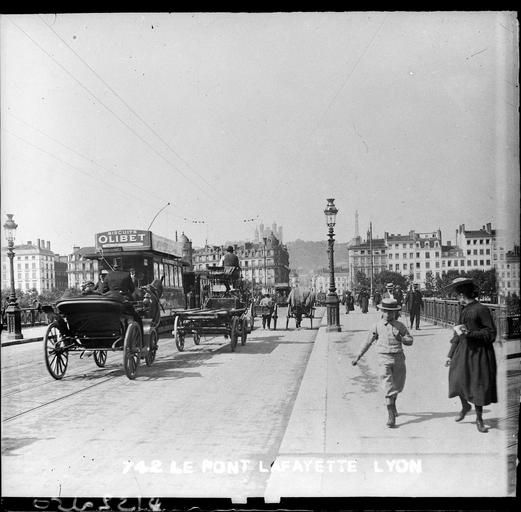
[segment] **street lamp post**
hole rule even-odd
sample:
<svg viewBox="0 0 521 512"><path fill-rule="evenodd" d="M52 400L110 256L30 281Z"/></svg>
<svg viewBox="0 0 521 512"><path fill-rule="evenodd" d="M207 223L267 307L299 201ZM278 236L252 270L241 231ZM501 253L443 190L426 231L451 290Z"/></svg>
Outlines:
<svg viewBox="0 0 521 512"><path fill-rule="evenodd" d="M333 198L329 198L326 208L324 211L328 228L328 245L329 267L329 291L326 297L327 317L327 331L341 331L339 316L339 299L336 292L334 272L334 228L336 221L336 215L339 210L335 207Z"/></svg>
<svg viewBox="0 0 521 512"><path fill-rule="evenodd" d="M10 339L24 339L21 330L21 312L16 299L14 275L14 265L13 261L14 257L14 251L13 249L17 225L13 220L13 214L7 214L8 219L4 225L5 234L8 245L8 249L7 254L10 261L10 275L11 293L9 297L9 303L6 310L8 337Z"/></svg>
<svg viewBox="0 0 521 512"><path fill-rule="evenodd" d="M267 242L267 237L263 237L264 245L264 284L265 292L267 292L267 261L266 254L267 246L266 248Z"/></svg>

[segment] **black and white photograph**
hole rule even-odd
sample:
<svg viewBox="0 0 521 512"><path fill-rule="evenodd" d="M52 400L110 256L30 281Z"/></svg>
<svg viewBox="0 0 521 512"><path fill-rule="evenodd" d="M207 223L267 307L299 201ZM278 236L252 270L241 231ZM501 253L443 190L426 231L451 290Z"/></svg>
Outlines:
<svg viewBox="0 0 521 512"><path fill-rule="evenodd" d="M34 510L88 510L95 496L108 510L138 502L137 509L161 510L162 498L227 499L239 505L254 497L274 506L286 498L506 498L515 496L521 387L520 288L519 25L514 11L366 11L331 12L200 12L10 13L0 15L1 295L1 485L3 498L28 498Z"/></svg>

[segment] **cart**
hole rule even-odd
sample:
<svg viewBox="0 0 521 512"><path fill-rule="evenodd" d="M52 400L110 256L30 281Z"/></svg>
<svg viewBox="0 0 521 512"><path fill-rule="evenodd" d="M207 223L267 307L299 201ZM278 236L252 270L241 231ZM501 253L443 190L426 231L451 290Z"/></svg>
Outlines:
<svg viewBox="0 0 521 512"><path fill-rule="evenodd" d="M202 336L211 335L221 335L230 340L231 352L235 351L239 338L243 346L246 342L248 333L252 330L254 321L252 317L253 305L249 304L249 300L242 286L242 280L232 281L232 275L221 266L209 266L204 273L204 286L200 293L204 301L201 309L174 310L174 328L172 332L178 351L184 351L185 337L192 334L195 345L199 345Z"/></svg>
<svg viewBox="0 0 521 512"><path fill-rule="evenodd" d="M118 297L93 294L79 297L63 299L54 306L46 306L45 310L51 320L44 335L44 351L46 367L53 378L59 380L63 378L67 370L70 353L79 353L81 358L87 353L92 352L94 362L98 367L104 368L109 351L123 351L123 363L126 376L130 379L135 379L141 358L149 366L153 363L156 354L158 337L155 320L148 317L148 301L133 304Z"/></svg>
<svg viewBox="0 0 521 512"><path fill-rule="evenodd" d="M303 304L301 307L302 313L301 318L310 318L310 328L313 329L313 320L316 307L312 304ZM289 327L289 322L292 317L296 320L295 310L292 306L288 304L287 311L286 325L286 329L290 328Z"/></svg>

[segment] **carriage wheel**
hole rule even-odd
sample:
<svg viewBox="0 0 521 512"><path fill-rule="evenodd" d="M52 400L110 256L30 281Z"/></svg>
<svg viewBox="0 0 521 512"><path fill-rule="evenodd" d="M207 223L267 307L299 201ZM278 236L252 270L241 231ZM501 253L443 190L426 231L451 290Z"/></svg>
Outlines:
<svg viewBox="0 0 521 512"><path fill-rule="evenodd" d="M107 358L107 352L105 351L94 351L93 357L95 362L98 367L103 368L105 365Z"/></svg>
<svg viewBox="0 0 521 512"><path fill-rule="evenodd" d="M199 345L200 343L201 338L199 333L196 331L194 331L193 336L193 338L195 345Z"/></svg>
<svg viewBox="0 0 521 512"><path fill-rule="evenodd" d="M238 332L239 327L238 326L238 319L235 315L232 319L231 326L230 337L231 351L234 352L237 344Z"/></svg>
<svg viewBox="0 0 521 512"><path fill-rule="evenodd" d="M245 345L247 340L248 331L247 330L248 323L247 318L245 318L242 320L241 339L241 345Z"/></svg>
<svg viewBox="0 0 521 512"><path fill-rule="evenodd" d="M47 328L44 337L44 344L45 360L47 369L53 378L57 380L62 379L66 372L68 361L68 350L63 347L63 342L56 322L52 322Z"/></svg>
<svg viewBox="0 0 521 512"><path fill-rule="evenodd" d="M152 328L149 335L149 346L145 358L145 362L147 366L151 366L155 359L157 350L157 342L158 338L157 331L153 328Z"/></svg>
<svg viewBox="0 0 521 512"><path fill-rule="evenodd" d="M125 334L124 345L124 366L126 375L131 380L135 378L140 361L140 355L142 343L141 336L141 331L139 325L133 321L128 326Z"/></svg>
<svg viewBox="0 0 521 512"><path fill-rule="evenodd" d="M176 346L179 352L184 350L184 334L181 330L182 325L182 321L179 316L176 316L175 318L173 334L174 336Z"/></svg>

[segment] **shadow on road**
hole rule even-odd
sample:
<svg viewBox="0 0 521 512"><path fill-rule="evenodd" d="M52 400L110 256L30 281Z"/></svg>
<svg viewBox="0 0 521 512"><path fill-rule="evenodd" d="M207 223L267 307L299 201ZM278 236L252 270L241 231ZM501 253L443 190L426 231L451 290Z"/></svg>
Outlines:
<svg viewBox="0 0 521 512"><path fill-rule="evenodd" d="M19 438L3 437L2 440L2 449L1 451L3 456L19 456L18 454L10 453L14 451L34 443L34 442L43 440L41 438L35 437L23 437ZM43 438L45 440L54 439L52 438Z"/></svg>

